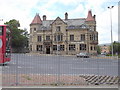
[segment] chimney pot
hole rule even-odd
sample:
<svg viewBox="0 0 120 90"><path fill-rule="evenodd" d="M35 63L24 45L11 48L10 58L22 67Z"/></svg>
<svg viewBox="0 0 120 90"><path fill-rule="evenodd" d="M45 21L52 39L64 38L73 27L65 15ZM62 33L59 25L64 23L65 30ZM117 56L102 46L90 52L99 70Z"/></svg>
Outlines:
<svg viewBox="0 0 120 90"><path fill-rule="evenodd" d="M43 21L47 20L46 19L46 15L43 15Z"/></svg>
<svg viewBox="0 0 120 90"><path fill-rule="evenodd" d="M96 15L94 15L93 18L96 19Z"/></svg>
<svg viewBox="0 0 120 90"><path fill-rule="evenodd" d="M68 13L66 11L65 16L65 20L69 19L68 18Z"/></svg>

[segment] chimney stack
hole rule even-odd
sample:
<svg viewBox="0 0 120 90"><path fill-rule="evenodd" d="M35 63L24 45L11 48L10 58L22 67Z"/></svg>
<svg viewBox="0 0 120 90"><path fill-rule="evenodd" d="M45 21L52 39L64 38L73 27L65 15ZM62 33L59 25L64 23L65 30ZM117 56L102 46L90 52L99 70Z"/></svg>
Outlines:
<svg viewBox="0 0 120 90"><path fill-rule="evenodd" d="M68 18L68 13L66 11L65 16L65 20L69 19Z"/></svg>
<svg viewBox="0 0 120 90"><path fill-rule="evenodd" d="M43 15L43 21L46 21L46 15Z"/></svg>

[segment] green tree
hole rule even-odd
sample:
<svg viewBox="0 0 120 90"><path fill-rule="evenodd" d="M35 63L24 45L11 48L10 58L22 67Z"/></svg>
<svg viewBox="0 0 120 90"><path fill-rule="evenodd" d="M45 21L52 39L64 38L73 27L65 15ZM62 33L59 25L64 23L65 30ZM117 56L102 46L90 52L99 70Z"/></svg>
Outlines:
<svg viewBox="0 0 120 90"><path fill-rule="evenodd" d="M10 20L10 21L5 23L7 26L8 24L11 30L11 38L12 36L11 44L13 51L17 53L24 51L24 50L27 45L28 39L27 35L28 37L28 33L26 29L25 28L24 30L17 28L21 26L20 25L19 21L18 21L14 19Z"/></svg>
<svg viewBox="0 0 120 90"><path fill-rule="evenodd" d="M117 54L115 53L120 54L120 43L115 41L111 44L113 44L113 53L115 54ZM112 46L110 44L110 50L112 53Z"/></svg>
<svg viewBox="0 0 120 90"><path fill-rule="evenodd" d="M100 54L101 54L101 51L100 46L97 46L97 53Z"/></svg>

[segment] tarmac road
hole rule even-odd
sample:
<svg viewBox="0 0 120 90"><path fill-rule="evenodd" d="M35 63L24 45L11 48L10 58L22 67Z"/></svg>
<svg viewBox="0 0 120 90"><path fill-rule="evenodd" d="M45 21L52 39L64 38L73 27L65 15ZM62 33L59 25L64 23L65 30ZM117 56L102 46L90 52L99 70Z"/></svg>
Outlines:
<svg viewBox="0 0 120 90"><path fill-rule="evenodd" d="M11 60L9 64L5 66L3 66L2 71L2 73L13 74L45 74L65 74L74 75L78 74L89 75L105 75L114 76L118 76L118 60L107 59L83 58L78 58L75 56L65 56L57 55L59 56L51 55L39 55L21 54L12 54Z"/></svg>

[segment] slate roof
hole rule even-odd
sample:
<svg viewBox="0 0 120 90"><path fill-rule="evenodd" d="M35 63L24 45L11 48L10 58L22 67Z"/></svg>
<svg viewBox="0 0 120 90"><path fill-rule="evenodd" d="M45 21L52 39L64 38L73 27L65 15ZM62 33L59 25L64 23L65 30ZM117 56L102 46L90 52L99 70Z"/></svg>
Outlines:
<svg viewBox="0 0 120 90"><path fill-rule="evenodd" d="M46 27L49 27L50 25L50 23L51 25L54 20L45 20L47 21L42 21L42 25Z"/></svg>
<svg viewBox="0 0 120 90"><path fill-rule="evenodd" d="M93 18L91 10L90 11L89 9L87 18L83 18L73 19L62 19L60 18L62 21L66 23L68 27L67 28L67 29L71 29L82 28L87 28L86 24L85 26L85 21L92 21L90 20L94 21L93 20L95 21L95 19ZM51 30L51 24L57 19L53 20L46 20L42 21L39 15L40 14L36 14L36 15L33 20L31 24L41 24L39 30ZM57 16L57 18L58 18L58 17Z"/></svg>
<svg viewBox="0 0 120 90"><path fill-rule="evenodd" d="M81 25L85 23L85 18L81 18L79 19L74 19L62 20L66 23L67 23L68 26L73 26L71 25L76 26L77 26Z"/></svg>
<svg viewBox="0 0 120 90"><path fill-rule="evenodd" d="M85 18L80 18L80 19L68 19L68 20L61 19L66 23L67 23L68 26L67 29L70 29L71 28L71 29L74 29L74 28L79 28L79 27L82 27L84 25L84 27L86 26L84 25L85 24L85 21L86 19ZM40 30L50 30L51 29L51 25L54 22L54 20L46 20L46 21L42 21L42 26L40 26ZM69 28L69 27L71 27Z"/></svg>
<svg viewBox="0 0 120 90"><path fill-rule="evenodd" d="M51 30L51 25L54 20L44 20L46 21L42 21L42 27L41 25L39 29L42 30Z"/></svg>

